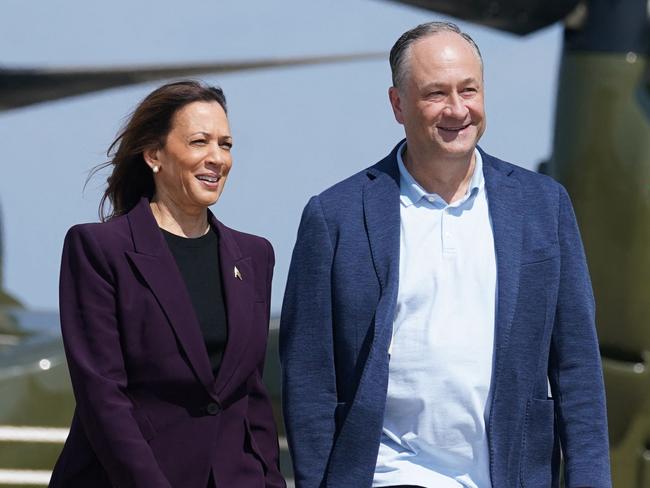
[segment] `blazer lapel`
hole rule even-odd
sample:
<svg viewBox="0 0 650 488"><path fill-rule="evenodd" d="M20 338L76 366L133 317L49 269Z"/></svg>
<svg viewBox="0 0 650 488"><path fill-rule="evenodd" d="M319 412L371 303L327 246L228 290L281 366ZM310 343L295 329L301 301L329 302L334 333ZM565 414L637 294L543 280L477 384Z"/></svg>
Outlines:
<svg viewBox="0 0 650 488"><path fill-rule="evenodd" d="M374 265L383 293L394 278L396 283L399 274L400 218L399 195L399 173L395 156L401 142L389 156L368 170L369 180L364 187L363 200L363 211Z"/></svg>
<svg viewBox="0 0 650 488"><path fill-rule="evenodd" d="M518 180L511 176L512 169L504 165L494 158L481 151L484 163L484 169L489 211L492 223L496 255L497 275L497 299L495 331L495 378L498 377L505 350L507 346L518 296L521 254L523 239L523 231L522 198L520 185Z"/></svg>
<svg viewBox="0 0 650 488"><path fill-rule="evenodd" d="M143 198L137 206L127 214L136 251L127 251L128 257L140 273L162 308L196 376L211 394L214 394L213 384L214 378L199 324L185 284L173 256L167 246L150 209L147 198Z"/></svg>
<svg viewBox="0 0 650 488"><path fill-rule="evenodd" d="M215 382L217 393L221 394L236 371L248 343L253 321L254 287L255 275L251 258L243 255L231 230L221 224L210 212L209 216L213 225L217 228L219 236L219 250L224 296L226 306L228 329L228 339L221 365Z"/></svg>
<svg viewBox="0 0 650 488"><path fill-rule="evenodd" d="M365 222L374 268L380 284L380 299L376 309L373 345L367 364L370 365L375 357L379 359L382 367L392 336L392 328L399 278L400 230L399 175L395 156L401 142L389 156L368 170L368 181L364 187L363 200L363 207Z"/></svg>
<svg viewBox="0 0 650 488"><path fill-rule="evenodd" d="M369 169L366 174L369 179L364 185L363 194L363 210L367 235L370 245L372 261L380 284L381 294L375 313L372 345L362 371L353 404L350 408L330 458L328 475L329 485L338 486L342 483L337 477L335 466L345 465L348 459L354 459L361 465L370 465L376 461L376 450L369 449L367 445L359 442L369 432L380 432L383 419L383 409L388 381L388 350L392 334L392 329L399 279L400 215L399 190L399 174L395 156L400 142L389 156ZM367 416L367 412L377 408L381 406L380 415Z"/></svg>

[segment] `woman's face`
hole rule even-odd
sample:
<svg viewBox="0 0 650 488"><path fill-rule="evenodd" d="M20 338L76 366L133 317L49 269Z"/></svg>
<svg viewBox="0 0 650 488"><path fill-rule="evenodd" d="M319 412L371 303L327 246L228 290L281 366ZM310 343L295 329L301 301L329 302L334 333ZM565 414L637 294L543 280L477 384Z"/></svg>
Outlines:
<svg viewBox="0 0 650 488"><path fill-rule="evenodd" d="M180 109L173 117L171 129L162 148L147 150L144 154L145 160L150 167L158 166L158 172L154 174L156 193L154 198L163 203L174 206L191 214L195 214L216 202L221 194L228 174L232 165L231 149L232 139L226 113L217 102L200 102L192 102Z"/></svg>

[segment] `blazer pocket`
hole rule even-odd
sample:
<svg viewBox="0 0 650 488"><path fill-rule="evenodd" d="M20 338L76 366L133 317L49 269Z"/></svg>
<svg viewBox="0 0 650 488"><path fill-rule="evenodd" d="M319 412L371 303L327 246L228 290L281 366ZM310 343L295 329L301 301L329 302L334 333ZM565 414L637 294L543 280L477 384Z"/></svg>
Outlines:
<svg viewBox="0 0 650 488"><path fill-rule="evenodd" d="M538 399L530 399L527 405L525 423L522 442L521 477L521 486L525 488L547 488L552 485L554 464L553 460L555 436L554 405L553 399L542 400Z"/></svg>
<svg viewBox="0 0 650 488"><path fill-rule="evenodd" d="M522 252L521 261L521 265L532 264L549 260L560 256L560 252L559 245L555 244L545 247L541 248L525 249Z"/></svg>
<svg viewBox="0 0 650 488"><path fill-rule="evenodd" d="M265 476L268 471L268 466L259 448L256 443L254 438L250 427L249 420L245 417L244 422L245 426L246 442L252 453L258 460L262 466Z"/></svg>

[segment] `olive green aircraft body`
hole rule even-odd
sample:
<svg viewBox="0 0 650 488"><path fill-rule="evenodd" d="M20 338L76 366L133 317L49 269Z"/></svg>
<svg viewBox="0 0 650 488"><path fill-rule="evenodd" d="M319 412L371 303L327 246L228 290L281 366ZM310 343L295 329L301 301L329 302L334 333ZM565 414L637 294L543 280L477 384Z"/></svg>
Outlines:
<svg viewBox="0 0 650 488"><path fill-rule="evenodd" d="M55 313L35 313L12 307L0 310L0 486L19 486L9 483L12 479L16 481L30 479L34 481L47 479L62 446L72 415L74 403L61 337L57 330L58 318ZM10 470L32 471L18 476L4 472ZM27 486L43 486L42 483Z"/></svg>
<svg viewBox="0 0 650 488"><path fill-rule="evenodd" d="M641 82L649 67L646 54L576 53L565 54L561 69L555 135L555 149L549 172L565 185L572 198L584 243L596 299L596 316L606 387L613 481L615 487L650 488L650 118L642 103L650 102L650 94Z"/></svg>
<svg viewBox="0 0 650 488"><path fill-rule="evenodd" d="M13 305L0 305L0 488L18 488L26 486L46 486L52 469L65 441L75 404L60 333L58 313L53 312L41 313L28 311ZM268 350L265 367L265 381L271 395L277 424L280 428L281 468L286 477L291 478L291 463L282 427L278 349L278 318L271 319Z"/></svg>
<svg viewBox="0 0 650 488"><path fill-rule="evenodd" d="M597 322L607 395L613 481L616 488L650 488L650 69L647 58L650 51L650 0L573 0L397 0L518 34L526 34L564 18L565 40L559 76L553 155L541 170L555 177L566 186L573 200L589 264L597 305ZM57 313L39 314L21 309L15 300L0 289L0 487L43 486L65 439L74 404L59 332ZM30 91L11 101L11 88L20 85L12 76L26 74L0 70L0 107L10 108L75 94L68 89L46 90L39 100L39 85L44 79L33 78ZM278 425L282 426L280 411L280 368L277 357L277 319L272 319L265 378L272 396ZM107 88L111 82L98 81L84 73L84 92ZM281 461L284 474L291 476L289 455L281 429ZM118 77L112 82L122 85L141 81L135 77L129 81ZM19 479L23 475L33 481L32 486ZM155 76L166 77L163 69ZM149 69L146 80L153 77Z"/></svg>

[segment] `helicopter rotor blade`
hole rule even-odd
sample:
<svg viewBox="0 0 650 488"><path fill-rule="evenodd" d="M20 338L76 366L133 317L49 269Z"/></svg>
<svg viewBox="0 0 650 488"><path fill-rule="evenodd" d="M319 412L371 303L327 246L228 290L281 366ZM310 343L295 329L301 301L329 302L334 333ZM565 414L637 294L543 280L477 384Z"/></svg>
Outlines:
<svg viewBox="0 0 650 488"><path fill-rule="evenodd" d="M469 21L519 35L525 35L545 27L565 18L576 6L580 0L390 0L396 2L410 5L458 18L465 21Z"/></svg>
<svg viewBox="0 0 650 488"><path fill-rule="evenodd" d="M349 54L266 59L198 64L155 66L135 66L99 67L78 69L74 68L64 68L50 69L0 68L0 111L107 89L150 81L203 74L228 73L258 69L266 69L385 58L387 53L374 52Z"/></svg>

